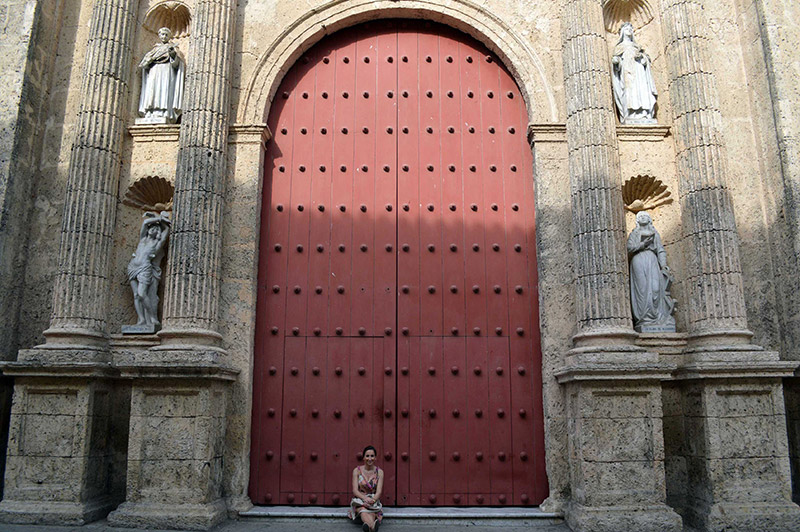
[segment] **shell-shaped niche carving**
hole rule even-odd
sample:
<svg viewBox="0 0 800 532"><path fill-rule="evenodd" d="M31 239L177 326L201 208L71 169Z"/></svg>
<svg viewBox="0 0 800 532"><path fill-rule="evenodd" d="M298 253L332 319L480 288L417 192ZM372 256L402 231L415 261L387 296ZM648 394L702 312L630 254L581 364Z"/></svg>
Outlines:
<svg viewBox="0 0 800 532"><path fill-rule="evenodd" d="M603 10L605 27L608 32L617 33L624 22L629 22L637 29L643 27L653 19L653 10L647 0L605 0Z"/></svg>
<svg viewBox="0 0 800 532"><path fill-rule="evenodd" d="M160 28L166 27L171 30L173 38L181 38L189 35L191 23L191 13L188 7L184 2L172 0L168 0L157 4L150 8L146 14L144 24L144 28L156 34Z"/></svg>
<svg viewBox="0 0 800 532"><path fill-rule="evenodd" d="M631 212L637 213L641 211L653 209L661 205L672 203L671 193L661 181L652 176L646 175L638 175L627 180L622 187L622 192L625 209Z"/></svg>
<svg viewBox="0 0 800 532"><path fill-rule="evenodd" d="M173 203L174 186L164 178L157 176L147 176L139 179L130 185L122 201L123 204L140 209L144 211L153 211L157 212L166 211L171 211Z"/></svg>

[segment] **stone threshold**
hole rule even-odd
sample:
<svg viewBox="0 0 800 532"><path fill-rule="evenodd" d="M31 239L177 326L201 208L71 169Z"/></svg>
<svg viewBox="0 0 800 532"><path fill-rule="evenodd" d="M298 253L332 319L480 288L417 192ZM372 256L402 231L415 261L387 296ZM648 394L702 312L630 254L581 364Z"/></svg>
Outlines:
<svg viewBox="0 0 800 532"><path fill-rule="evenodd" d="M384 507L384 515L393 519L526 519L559 520L563 518L563 513L544 512L537 507L398 507ZM249 510L238 513L240 517L255 518L253 517L274 518L292 517L297 518L346 518L348 507L330 507L318 506L314 507L274 506L255 506Z"/></svg>

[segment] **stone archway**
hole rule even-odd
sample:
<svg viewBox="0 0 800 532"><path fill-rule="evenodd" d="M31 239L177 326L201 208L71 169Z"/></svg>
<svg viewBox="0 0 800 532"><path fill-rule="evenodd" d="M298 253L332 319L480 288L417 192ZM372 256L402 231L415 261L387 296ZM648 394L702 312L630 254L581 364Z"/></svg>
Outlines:
<svg viewBox="0 0 800 532"><path fill-rule="evenodd" d="M546 75L542 61L528 43L492 12L468 0L455 0L447 3L429 0L399 3L393 0L334 0L301 16L275 39L259 56L256 68L245 86L244 98L237 117L237 123L265 123L276 91L286 73L302 54L322 38L343 28L371 20L386 18L423 19L442 23L466 33L482 43L502 61L514 79L527 106L529 121L558 121L558 112L554 91Z"/></svg>

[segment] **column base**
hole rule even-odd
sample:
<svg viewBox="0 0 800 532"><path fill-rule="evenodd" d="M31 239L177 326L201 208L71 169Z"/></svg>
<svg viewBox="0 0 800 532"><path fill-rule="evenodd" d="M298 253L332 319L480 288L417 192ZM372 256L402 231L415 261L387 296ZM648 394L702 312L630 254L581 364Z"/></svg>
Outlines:
<svg viewBox="0 0 800 532"><path fill-rule="evenodd" d="M0 502L0 522L37 525L83 525L105 517L118 503L109 497L104 498L83 502L50 502L37 500L33 501L4 500Z"/></svg>
<svg viewBox="0 0 800 532"><path fill-rule="evenodd" d="M212 528L227 518L227 509L223 499L219 499L213 502L205 504L162 504L146 502L125 502L116 510L108 515L108 523L113 526L119 526L133 528L143 528L193 530L204 531Z"/></svg>
<svg viewBox="0 0 800 532"><path fill-rule="evenodd" d="M687 516L688 520L701 529L708 532L784 532L792 530L800 530L800 506L787 502L783 503L759 503L747 504L725 503L716 504L709 507L706 513L698 514L691 512Z"/></svg>
<svg viewBox="0 0 800 532"><path fill-rule="evenodd" d="M572 503L566 507L566 521L570 528L577 531L590 530L594 532L682 532L683 526L681 517L672 509L664 504L641 506L615 506L589 507Z"/></svg>

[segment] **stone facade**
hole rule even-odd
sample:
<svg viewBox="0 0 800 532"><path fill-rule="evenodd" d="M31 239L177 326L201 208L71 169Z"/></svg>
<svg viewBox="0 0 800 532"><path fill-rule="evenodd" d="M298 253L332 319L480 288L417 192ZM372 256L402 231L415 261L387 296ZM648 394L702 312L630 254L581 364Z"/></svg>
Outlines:
<svg viewBox="0 0 800 532"><path fill-rule="evenodd" d="M264 149L271 136L265 124L277 85L302 53L329 33L375 18L417 18L444 23L474 36L502 59L526 99L534 164L546 459L550 493L542 508L562 513L574 530L800 530L800 458L800 169L799 4L791 0L645 0L633 15L637 40L648 52L658 93L658 124L619 126L611 93L610 60L619 28L608 28L609 0L565 0L554 2L446 0L183 1L192 16L191 32L176 39L187 58L185 109L180 125L135 125L140 80L134 68L155 41L145 22L161 0L0 0L0 63L3 69L0 139L0 355L6 382L4 415L10 417L1 520L32 523L85 523L109 513L114 524L204 529L251 506L248 490L258 246ZM625 240L635 218L623 209L620 184L634 175L652 175L668 186L677 201L651 210L675 276L677 334L636 334L631 324ZM141 177L163 176L175 184L173 227L163 283L163 330L156 336L119 336L121 326L135 319L130 290L120 279L137 240L141 213L120 203L128 186Z"/></svg>

